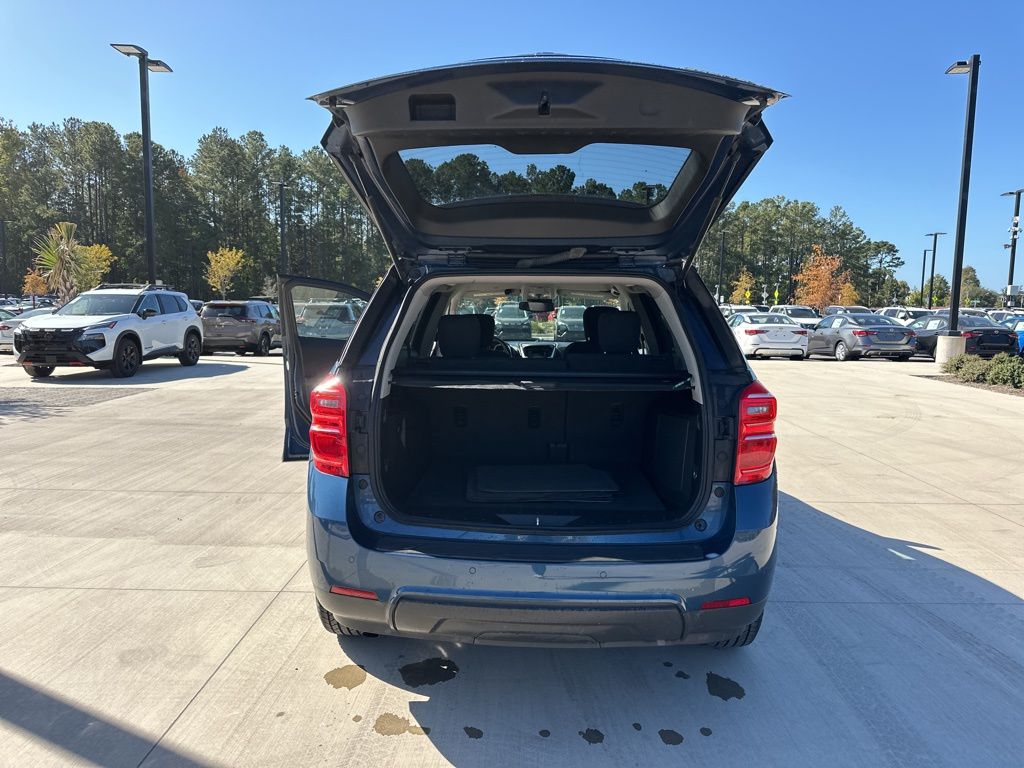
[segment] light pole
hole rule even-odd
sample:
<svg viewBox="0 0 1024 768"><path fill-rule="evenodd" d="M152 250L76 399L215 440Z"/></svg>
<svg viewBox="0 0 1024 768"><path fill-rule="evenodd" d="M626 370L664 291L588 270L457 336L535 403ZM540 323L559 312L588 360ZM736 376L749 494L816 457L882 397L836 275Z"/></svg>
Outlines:
<svg viewBox="0 0 1024 768"><path fill-rule="evenodd" d="M127 56L135 57L139 60L144 184L145 210L145 246L148 280L150 284L156 283L155 246L155 221L153 195L152 164L152 148L150 128L149 90L148 77L149 72L166 73L172 72L171 68L163 61L149 58L148 52L139 46L131 44L110 44L114 49Z"/></svg>
<svg viewBox="0 0 1024 768"><path fill-rule="evenodd" d="M7 259L6 236L6 227L7 221L0 218L0 280L6 279L7 275Z"/></svg>
<svg viewBox="0 0 1024 768"><path fill-rule="evenodd" d="M279 229L280 245L278 270L279 274L286 274L288 270L286 235L285 198L285 190L288 185L283 181L273 182L277 184L279 192Z"/></svg>
<svg viewBox="0 0 1024 768"><path fill-rule="evenodd" d="M925 279L927 256L929 252L927 248L923 250L921 284L920 297L920 301L923 306L924 303L924 295Z"/></svg>
<svg viewBox="0 0 1024 768"><path fill-rule="evenodd" d="M966 225L972 155L978 82L981 57L975 53L968 61L957 61L946 70L946 74L968 74L969 78L967 108L965 122L960 188L955 239L949 322L949 336L958 336L958 314L961 286L964 244Z"/></svg>
<svg viewBox="0 0 1024 768"><path fill-rule="evenodd" d="M931 262L931 275L929 284L927 308L932 309L935 270L935 266L937 246L937 240L939 236L947 234L943 232L932 232L925 235L933 237L933 246L931 250L932 257Z"/></svg>
<svg viewBox="0 0 1024 768"><path fill-rule="evenodd" d="M719 305L722 303L722 296L721 291L723 272L724 253L725 251L726 234L723 227L721 234L719 258L718 273L718 282L716 290L716 300Z"/></svg>
<svg viewBox="0 0 1024 768"><path fill-rule="evenodd" d="M1016 245L1019 233L1019 221L1021 198L1024 189L1018 189L1014 191L1003 193L1002 196L1014 196L1014 211L1010 229L1010 248L1009 265L1007 282L1008 290L1014 283ZM1006 300L1006 306L1012 306L1012 301L1008 293Z"/></svg>

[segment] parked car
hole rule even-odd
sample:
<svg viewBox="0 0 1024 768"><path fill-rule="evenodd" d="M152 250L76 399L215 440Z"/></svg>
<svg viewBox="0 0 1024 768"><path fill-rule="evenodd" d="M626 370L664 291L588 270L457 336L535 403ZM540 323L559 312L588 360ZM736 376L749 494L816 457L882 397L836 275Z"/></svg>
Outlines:
<svg viewBox="0 0 1024 768"><path fill-rule="evenodd" d="M37 378L50 376L57 366L87 366L109 370L114 377L133 377L144 360L175 355L183 366L192 366L198 362L202 346L202 323L184 294L162 285L108 284L82 293L55 311L25 319L14 331L14 345L18 355L18 361L29 375Z"/></svg>
<svg viewBox="0 0 1024 768"><path fill-rule="evenodd" d="M818 323L820 319L819 315L815 309L811 307L803 305L775 305L769 311L773 314L781 314L793 320L806 329L813 329Z"/></svg>
<svg viewBox="0 0 1024 768"><path fill-rule="evenodd" d="M1000 352L1017 353L1017 337L1013 332L986 317L978 317L971 315L958 316L958 331L966 339L964 352L990 358ZM934 358L936 350L938 336L946 335L949 327L949 315L932 315L918 320L909 327L917 333L919 352Z"/></svg>
<svg viewBox="0 0 1024 768"><path fill-rule="evenodd" d="M961 307L958 311L958 317L969 316L983 318L988 318L988 314L985 310L969 307ZM933 314L948 317L949 313L949 307L944 307L942 308L937 308L931 312Z"/></svg>
<svg viewBox="0 0 1024 768"><path fill-rule="evenodd" d="M1004 320L1001 324L1005 326L1010 332L1016 334L1017 340L1017 350L1018 354L1024 355L1024 315L1012 316Z"/></svg>
<svg viewBox="0 0 1024 768"><path fill-rule="evenodd" d="M582 341L586 339L583 319L586 306L560 306L555 313L555 338L560 341Z"/></svg>
<svg viewBox="0 0 1024 768"><path fill-rule="evenodd" d="M917 340L915 331L905 327L893 319L868 312L843 314L835 313L822 319L808 339L808 355L829 355L840 361L852 360L861 357L885 357L902 361L909 360L917 351Z"/></svg>
<svg viewBox="0 0 1024 768"><path fill-rule="evenodd" d="M202 309L206 303L202 301L194 299L190 299L189 302L193 307L197 313L201 313Z"/></svg>
<svg viewBox="0 0 1024 768"><path fill-rule="evenodd" d="M808 330L790 318L780 313L735 313L729 319L728 323L741 350L747 358L778 355L787 356L795 360L802 360L806 355L808 343Z"/></svg>
<svg viewBox="0 0 1024 768"><path fill-rule="evenodd" d="M908 326L916 320L933 313L926 308L895 306L881 308L877 310L877 314L893 319L905 326Z"/></svg>
<svg viewBox="0 0 1024 768"><path fill-rule="evenodd" d="M287 459L309 458L307 548L317 611L326 630L339 634L389 634L472 643L577 645L704 644L732 647L751 643L759 631L776 560L775 400L750 371L702 279L691 269L694 248L770 144L762 113L782 95L741 81L690 71L597 59L542 55L478 62L365 82L313 97L333 113L323 144L365 205L370 205L396 259L347 342L304 337L294 309L312 289L344 291L344 286L305 278L282 278L279 292L285 336ZM663 177L668 194L646 208L615 198L481 190L486 197L461 196L453 207L423 187L401 166L428 151L433 163L453 151L501 160L510 174L538 160L583 169L608 146L622 173L643 178L652 150L675 164ZM487 315L455 313L466 293L519 294L526 285L539 306L578 290L619 303L595 317L594 350L533 357L532 348L560 349L556 341L494 345ZM642 243L643 259L619 256ZM589 245L583 260L574 246L583 237ZM509 267L509 241L521 256Z"/></svg>
<svg viewBox="0 0 1024 768"><path fill-rule="evenodd" d="M279 317L275 308L269 302L258 300L212 301L205 304L201 313L204 332L203 352L209 354L218 350L232 350L240 356L252 351L256 356L267 356L272 349L281 347L281 330Z"/></svg>
<svg viewBox="0 0 1024 768"><path fill-rule="evenodd" d="M1003 323L1009 319L1024 318L1024 311L1014 308L1008 308L1006 309L1001 309L991 310L986 313L988 317L998 323Z"/></svg>
<svg viewBox="0 0 1024 768"><path fill-rule="evenodd" d="M871 309L863 306L855 305L832 305L826 307L823 313L824 317L838 314L874 314Z"/></svg>
<svg viewBox="0 0 1024 768"><path fill-rule="evenodd" d="M14 332L24 321L32 317L52 314L55 310L51 307L23 311L19 314L15 314L6 310L0 310L0 352L14 352Z"/></svg>
<svg viewBox="0 0 1024 768"><path fill-rule="evenodd" d="M735 312L756 312L758 311L756 307L752 305L732 304L723 304L718 307L725 318L730 318Z"/></svg>
<svg viewBox="0 0 1024 768"><path fill-rule="evenodd" d="M502 340L530 340L532 335L532 327L530 317L527 311L519 308L518 302L503 302L497 309L494 316L495 322L495 336Z"/></svg>

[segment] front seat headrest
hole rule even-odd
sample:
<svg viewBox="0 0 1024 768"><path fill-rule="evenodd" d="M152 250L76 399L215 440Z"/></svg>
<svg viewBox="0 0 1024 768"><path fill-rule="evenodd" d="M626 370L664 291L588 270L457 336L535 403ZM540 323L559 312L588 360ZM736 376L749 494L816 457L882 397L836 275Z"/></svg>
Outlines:
<svg viewBox="0 0 1024 768"><path fill-rule="evenodd" d="M444 315L439 319L436 338L442 357L447 358L466 358L473 357L479 354L482 344L482 327L478 317L474 315Z"/></svg>
<svg viewBox="0 0 1024 768"><path fill-rule="evenodd" d="M602 352L608 354L636 354L640 343L641 322L637 313L629 311L618 311L616 312L603 313L598 316L597 329L597 336L598 344Z"/></svg>
<svg viewBox="0 0 1024 768"><path fill-rule="evenodd" d="M598 331L597 327L598 319L601 315L608 312L619 311L615 308L607 305L596 305L585 308L582 319L585 337L588 341L596 341Z"/></svg>
<svg viewBox="0 0 1024 768"><path fill-rule="evenodd" d="M487 314L477 314L476 317L481 327L481 348L489 348L495 337L495 318Z"/></svg>

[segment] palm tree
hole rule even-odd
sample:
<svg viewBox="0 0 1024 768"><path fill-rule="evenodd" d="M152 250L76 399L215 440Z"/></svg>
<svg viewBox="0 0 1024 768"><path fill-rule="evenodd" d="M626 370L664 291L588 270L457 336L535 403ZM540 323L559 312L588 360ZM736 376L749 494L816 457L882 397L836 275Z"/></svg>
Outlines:
<svg viewBox="0 0 1024 768"><path fill-rule="evenodd" d="M45 236L36 240L35 247L37 253L36 265L45 278L49 289L57 294L60 304L64 304L76 296L78 292L77 278L81 270L82 262L81 247L75 238L76 224L69 222L58 222L49 230Z"/></svg>

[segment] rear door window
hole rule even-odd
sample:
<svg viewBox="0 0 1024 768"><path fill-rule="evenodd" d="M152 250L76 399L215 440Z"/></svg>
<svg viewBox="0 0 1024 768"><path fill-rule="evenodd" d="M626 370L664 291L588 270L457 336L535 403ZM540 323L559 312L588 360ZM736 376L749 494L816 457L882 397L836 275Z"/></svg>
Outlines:
<svg viewBox="0 0 1024 768"><path fill-rule="evenodd" d="M162 314L175 314L182 311L172 295L159 294L157 297Z"/></svg>

